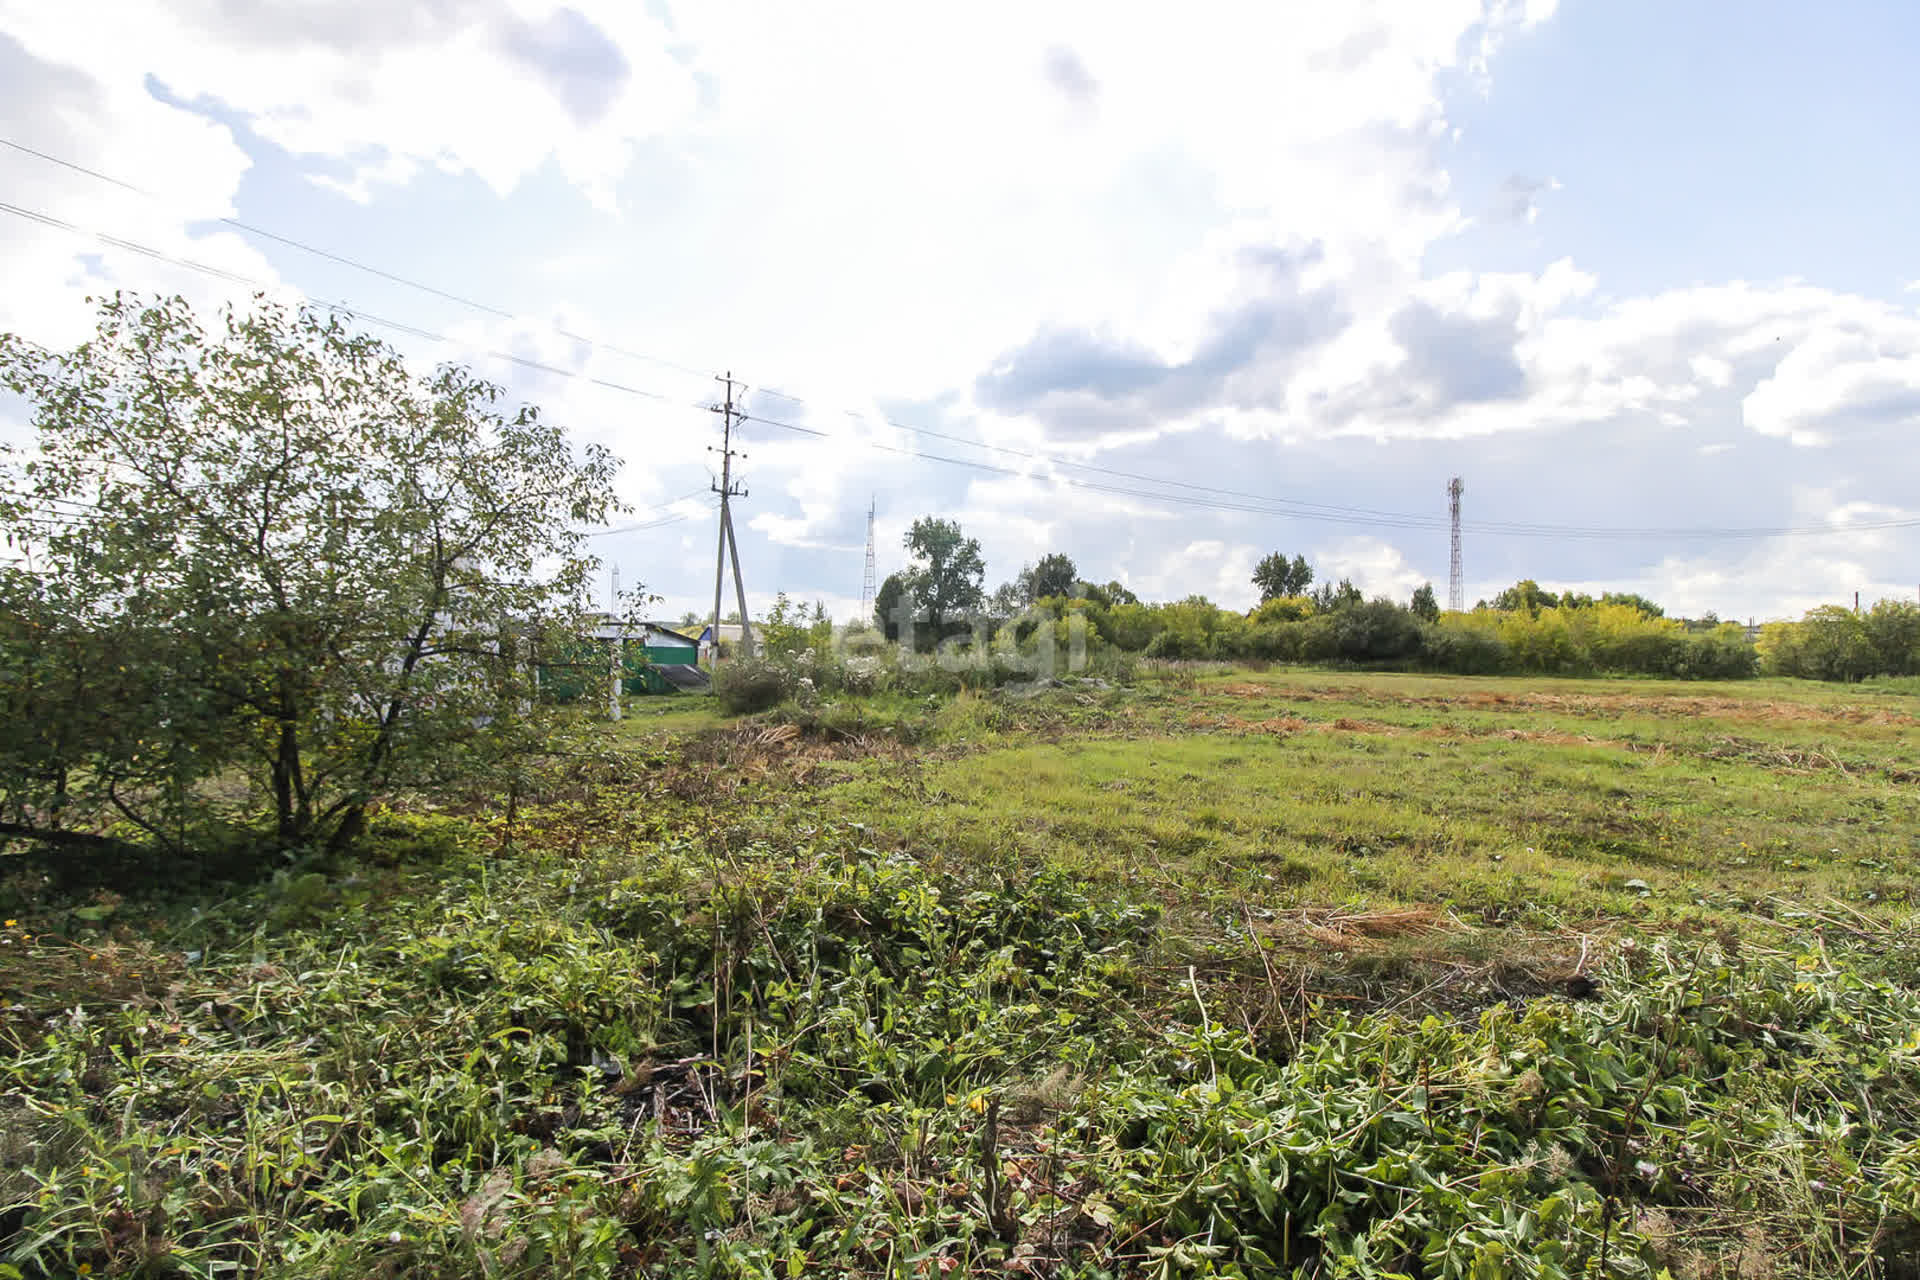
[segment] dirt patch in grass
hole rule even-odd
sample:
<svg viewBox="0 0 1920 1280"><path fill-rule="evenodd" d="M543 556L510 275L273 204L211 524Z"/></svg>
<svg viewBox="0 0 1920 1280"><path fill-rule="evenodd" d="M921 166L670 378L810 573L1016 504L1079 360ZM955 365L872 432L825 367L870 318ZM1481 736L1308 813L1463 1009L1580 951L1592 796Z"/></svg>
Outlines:
<svg viewBox="0 0 1920 1280"><path fill-rule="evenodd" d="M1481 733L1462 733L1454 729L1432 727L1416 730L1368 719L1341 717L1329 722L1313 722L1292 715L1254 721L1232 715L1207 719L1195 718L1194 727L1210 727L1245 734L1279 734L1305 732L1336 732L1396 736L1409 734L1426 739L1457 744L1481 738L1515 742L1532 742L1561 747L1595 747L1631 750L1633 745L1620 740L1559 732L1510 729Z"/></svg>
<svg viewBox="0 0 1920 1280"><path fill-rule="evenodd" d="M1299 702L1329 701L1430 708L1553 712L1578 715L1708 718L1757 723L1827 723L1841 725L1920 726L1920 715L1866 705L1825 705L1800 701L1676 693L1650 693L1640 690L1616 693L1560 693L1530 690L1511 691L1476 689L1454 695L1398 694L1388 688L1344 685L1307 687L1239 682L1220 686L1217 691L1230 697L1280 699Z"/></svg>
<svg viewBox="0 0 1920 1280"><path fill-rule="evenodd" d="M1577 715L1643 715L1659 717L1709 718L1758 723L1788 722L1896 726L1920 725L1920 716L1861 706L1823 706L1800 702L1689 695L1581 694L1473 692L1456 698L1417 697L1387 700L1413 705L1538 710Z"/></svg>
<svg viewBox="0 0 1920 1280"><path fill-rule="evenodd" d="M1463 1015L1494 1003L1552 995L1588 998L1599 990L1593 972L1612 950L1611 925L1543 932L1475 927L1444 906L1414 904L1376 909L1309 907L1248 921L1263 953L1273 956L1266 973L1269 985L1298 992L1299 996L1333 1000L1350 1009L1383 1009Z"/></svg>
<svg viewBox="0 0 1920 1280"><path fill-rule="evenodd" d="M912 754L922 754L896 736L884 732L864 733L814 732L795 722L769 724L745 723L724 729L710 730L689 739L681 746L682 757L689 762L741 766L757 762L814 763L823 761L875 758L903 759Z"/></svg>
<svg viewBox="0 0 1920 1280"><path fill-rule="evenodd" d="M1217 692L1234 697L1271 697L1283 693L1287 696L1296 696L1297 691L1283 689L1277 686L1247 683L1234 683L1221 686Z"/></svg>
<svg viewBox="0 0 1920 1280"><path fill-rule="evenodd" d="M1225 729L1235 733L1258 734L1284 734L1301 732L1317 728L1312 722L1293 716L1282 716L1259 720L1249 720L1231 715L1218 717L1193 717L1189 723L1194 727Z"/></svg>
<svg viewBox="0 0 1920 1280"><path fill-rule="evenodd" d="M1836 771L1847 777L1858 775L1881 776L1898 783L1920 782L1920 771L1857 758L1846 758L1830 751L1808 748L1795 748L1734 737L1727 737L1696 753L1702 758L1754 765L1771 771L1809 776L1827 771Z"/></svg>

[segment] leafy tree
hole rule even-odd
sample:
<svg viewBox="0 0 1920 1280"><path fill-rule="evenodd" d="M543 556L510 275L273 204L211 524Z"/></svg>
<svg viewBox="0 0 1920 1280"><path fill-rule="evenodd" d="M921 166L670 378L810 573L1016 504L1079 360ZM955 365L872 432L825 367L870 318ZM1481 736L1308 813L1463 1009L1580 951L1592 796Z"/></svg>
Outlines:
<svg viewBox="0 0 1920 1280"><path fill-rule="evenodd" d="M873 622L884 634L889 641L898 641L901 622L913 608L910 575L896 572L884 579L876 593Z"/></svg>
<svg viewBox="0 0 1920 1280"><path fill-rule="evenodd" d="M1772 623L1763 630L1760 645L1761 658L1769 673L1832 681L1854 681L1876 672L1879 659L1864 615L1842 606L1830 605L1810 610L1799 623Z"/></svg>
<svg viewBox="0 0 1920 1280"><path fill-rule="evenodd" d="M1031 601L1021 580L1017 579L1003 583L993 591L987 600L986 609L997 625L1013 618L1027 608Z"/></svg>
<svg viewBox="0 0 1920 1280"><path fill-rule="evenodd" d="M1077 581L1077 569L1072 559L1061 553L1052 553L1041 558L1035 565L1023 570L1021 575L1029 602L1034 600L1072 595Z"/></svg>
<svg viewBox="0 0 1920 1280"><path fill-rule="evenodd" d="M1364 597L1360 590L1348 579L1343 578L1338 585L1324 584L1309 597L1318 613L1329 613L1342 609L1351 608L1364 602Z"/></svg>
<svg viewBox="0 0 1920 1280"><path fill-rule="evenodd" d="M1250 619L1257 624L1301 621L1315 615L1315 604L1311 597L1304 596L1289 596L1270 599L1257 606L1249 615Z"/></svg>
<svg viewBox="0 0 1920 1280"><path fill-rule="evenodd" d="M1385 598L1358 602L1341 609L1326 623L1333 645L1333 656L1355 662L1390 661L1410 657L1420 652L1422 637L1418 619L1411 611Z"/></svg>
<svg viewBox="0 0 1920 1280"><path fill-rule="evenodd" d="M1666 615L1663 607L1636 593L1622 592L1607 592L1601 598L1600 603L1604 605L1625 605L1635 608L1648 618L1662 618Z"/></svg>
<svg viewBox="0 0 1920 1280"><path fill-rule="evenodd" d="M1303 556L1297 555L1290 561L1280 552L1273 552L1264 557L1258 564L1252 576L1252 582L1261 589L1263 602L1278 597L1305 595L1313 580L1313 572Z"/></svg>
<svg viewBox="0 0 1920 1280"><path fill-rule="evenodd" d="M1432 584L1429 582L1416 589L1411 597L1410 608L1411 612L1422 621L1431 622L1436 621L1440 615L1440 611Z"/></svg>
<svg viewBox="0 0 1920 1280"><path fill-rule="evenodd" d="M779 591L773 605L756 627L765 655L769 657L798 652L810 648L815 635L815 623L825 610L817 602L810 617L808 606L791 599L785 591Z"/></svg>
<svg viewBox="0 0 1920 1280"><path fill-rule="evenodd" d="M1543 590L1534 580L1525 579L1499 593L1491 605L1496 611L1537 614L1544 608L1554 608L1558 601L1556 594Z"/></svg>
<svg viewBox="0 0 1920 1280"><path fill-rule="evenodd" d="M1103 585L1086 584L1089 598L1096 599L1110 607L1122 605L1139 605L1140 601L1138 595L1117 580L1112 580Z"/></svg>
<svg viewBox="0 0 1920 1280"><path fill-rule="evenodd" d="M1920 605L1906 601L1883 599L1874 605L1865 615L1866 633L1875 653L1880 674L1900 676L1920 674Z"/></svg>
<svg viewBox="0 0 1920 1280"><path fill-rule="evenodd" d="M27 605L38 646L6 646L30 697L81 728L77 740L42 740L37 772L12 754L0 761L7 833L33 832L111 813L178 847L212 807L197 784L215 773L250 778L281 844L351 842L371 805L399 788L437 788L524 747L538 645L572 640L592 563L574 529L614 511L614 458L598 446L579 451L531 407L502 411L502 390L455 366L417 377L390 348L323 310L258 301L204 328L183 301L116 296L100 304L96 337L63 355L0 336L0 382L31 403L39 453L3 486L29 495L29 512L60 512L56 520L15 510L7 533L28 555L7 570L6 595Z"/></svg>
<svg viewBox="0 0 1920 1280"><path fill-rule="evenodd" d="M903 582L925 613L934 635L938 637L957 614L980 606L984 599L982 587L985 569L978 540L965 537L958 523L929 516L914 521L903 542L916 561Z"/></svg>

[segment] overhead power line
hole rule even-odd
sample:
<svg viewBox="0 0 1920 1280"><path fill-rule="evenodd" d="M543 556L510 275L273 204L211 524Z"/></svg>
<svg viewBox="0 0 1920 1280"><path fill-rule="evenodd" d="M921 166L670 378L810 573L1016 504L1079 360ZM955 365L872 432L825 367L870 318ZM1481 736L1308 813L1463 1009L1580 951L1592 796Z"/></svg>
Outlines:
<svg viewBox="0 0 1920 1280"><path fill-rule="evenodd" d="M212 221L392 283L501 319L527 324L536 323L511 311L400 274L236 218L223 216ZM101 171L0 136L0 145L68 170L88 176L162 204L167 203L162 195ZM675 361L580 335L548 324L555 334L598 350L666 368L705 380L709 374ZM136 253L146 251L134 246Z"/></svg>
<svg viewBox="0 0 1920 1280"><path fill-rule="evenodd" d="M525 368L668 404L682 404L681 398L565 368L506 351L480 346L401 321L390 319L341 300L315 299L321 305L363 321L437 343L463 348ZM174 266L204 274L260 291L272 291L274 284L172 254L85 227L45 213L0 201L0 211L55 229L85 237ZM689 407L704 407L704 401L684 401Z"/></svg>
<svg viewBox="0 0 1920 1280"><path fill-rule="evenodd" d="M1258 499L1252 502L1157 492L1055 475L1052 482L1084 490L1218 511L1282 517L1325 523L1419 530L1445 529L1450 524L1445 517L1348 514L1294 509L1289 500ZM1637 529L1622 527L1535 526L1491 524L1462 526L1481 535L1573 539L1651 537L1750 538L1778 536L1809 536L1920 527L1920 518L1849 524L1787 527ZM748 420L814 438L853 443L878 451L1015 478L1033 478L1032 473L981 461L942 455L867 439L858 439L754 414ZM1215 490L1225 496L1234 491Z"/></svg>
<svg viewBox="0 0 1920 1280"><path fill-rule="evenodd" d="M1260 504L1260 510L1281 509L1330 523L1367 523L1408 530L1448 528L1449 521L1438 516L1276 496L1176 480L1077 460L1066 456L996 444L881 417L885 425L917 435L1072 470L1155 486ZM1648 527L1583 527L1486 520L1467 527L1478 534L1582 538L1695 537L1756 537L1835 532L1826 526L1799 530ZM488 315L529 323L512 312L235 218L222 217L220 223ZM162 203L158 194L102 171L2 137L0 145ZM557 334L582 345L704 378L706 374L690 366L553 327ZM502 352L488 350L487 354L542 372L581 379L607 388L663 400L667 397ZM175 258L133 243L91 233L116 246L257 288L266 286L223 270ZM340 309L385 326L441 343L452 340L339 303ZM782 390L761 386L760 392L806 407L807 399ZM771 425L829 438L831 434L761 417ZM950 464L975 465L911 450L910 455ZM46 216L0 205L43 222ZM1909 527L1897 522L1854 529ZM866 419L868 415L846 410L854 418ZM55 219L48 223L76 229Z"/></svg>
<svg viewBox="0 0 1920 1280"><path fill-rule="evenodd" d="M1074 488L1188 507L1290 518L1330 524L1428 531L1449 528L1448 517L1291 498L1176 480L935 430L881 416L877 421L900 431L1058 468L1154 487L1146 490L1057 475L1045 478ZM1720 527L1682 526L1581 526L1487 520L1462 527L1481 536L1583 539L1734 539L1823 535L1920 527L1920 518L1839 525ZM560 367L509 352L475 346L414 325L380 316L344 301L320 302L364 321L430 341L473 350L521 367L665 403L682 403L677 397ZM497 318L533 323L509 311L231 217L212 221ZM255 289L271 289L269 283L74 224L43 212L0 201L1 211L136 254ZM757 414L744 419L802 435L849 442L878 451L1005 476L1031 477L1031 471L854 438ZM10 139L0 138L2 146L157 201L163 197L138 185ZM702 377L706 374L684 364L548 325L555 334L594 349ZM758 391L806 407L806 398L764 386ZM845 409L850 417L871 421L870 415ZM704 401L686 401L694 407L708 408Z"/></svg>

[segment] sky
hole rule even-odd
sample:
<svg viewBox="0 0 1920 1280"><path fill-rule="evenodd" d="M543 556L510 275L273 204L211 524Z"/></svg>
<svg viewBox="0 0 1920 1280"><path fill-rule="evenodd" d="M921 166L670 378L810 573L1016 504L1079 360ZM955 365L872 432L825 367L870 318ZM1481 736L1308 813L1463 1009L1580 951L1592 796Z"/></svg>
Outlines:
<svg viewBox="0 0 1920 1280"><path fill-rule="evenodd" d="M849 618L860 598L870 504L881 577L905 564L904 531L924 514L955 519L983 544L990 588L1050 551L1148 598L1253 604L1252 565L1275 549L1399 600L1427 581L1447 598L1447 480L1462 477L1466 601L1528 576L1557 589L1639 591L1681 614L1764 619L1920 591L1920 174L1906 159L1920 118L1920 8L1901 0L1720 4L1643 0L1379 0L1342 4L829 5L511 0L0 2L0 329L67 346L90 330L89 293L177 293L208 309L263 291L345 308L418 365L464 362L624 460L619 492L632 507L593 546L664 617L712 607L717 374L745 383L735 522L752 609L784 592ZM21 438L26 407L0 403L0 435Z"/></svg>

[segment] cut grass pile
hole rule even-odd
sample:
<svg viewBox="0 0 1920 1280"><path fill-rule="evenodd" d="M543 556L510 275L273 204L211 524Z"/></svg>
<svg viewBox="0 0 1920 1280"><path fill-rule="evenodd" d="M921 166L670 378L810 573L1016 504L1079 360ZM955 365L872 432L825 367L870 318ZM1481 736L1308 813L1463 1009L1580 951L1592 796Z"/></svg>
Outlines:
<svg viewBox="0 0 1920 1280"><path fill-rule="evenodd" d="M1905 766L1869 711L1906 715L1914 701L1767 687L1665 719L1658 685L1427 681L1237 672L1133 688L794 710L723 727L676 708L699 738L673 743L630 719L622 753L557 763L514 821L394 815L368 854L150 920L136 901L24 916L6 928L0 999L0 1259L26 1276L920 1276L1912 1277L1920 1246L1920 956L1910 910L1912 788L1872 762ZM1730 761L1706 754L1735 721L1763 753ZM1806 767L1812 749L1850 764Z"/></svg>

